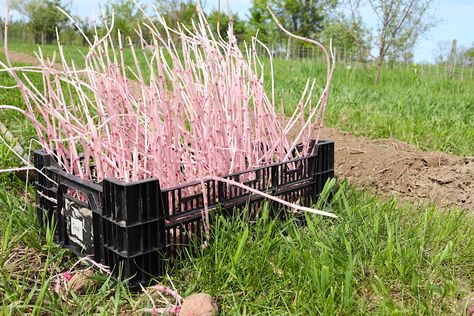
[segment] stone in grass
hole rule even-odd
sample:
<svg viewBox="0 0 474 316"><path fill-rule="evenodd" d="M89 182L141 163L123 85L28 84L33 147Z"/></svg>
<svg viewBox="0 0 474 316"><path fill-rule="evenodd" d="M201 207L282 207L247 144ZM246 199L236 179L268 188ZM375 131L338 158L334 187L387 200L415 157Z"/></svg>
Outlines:
<svg viewBox="0 0 474 316"><path fill-rule="evenodd" d="M67 283L68 292L69 291L73 291L78 294L85 292L87 288L93 286L95 282L92 278L92 277L94 273L93 269L84 269L86 270L81 270L76 272Z"/></svg>
<svg viewBox="0 0 474 316"><path fill-rule="evenodd" d="M469 305L466 311L466 315L469 316L474 316L474 305Z"/></svg>
<svg viewBox="0 0 474 316"><path fill-rule="evenodd" d="M181 306L179 316L214 316L218 315L218 309L216 304L213 299L209 294L203 293L197 293L189 296L185 298Z"/></svg>
<svg viewBox="0 0 474 316"><path fill-rule="evenodd" d="M474 316L474 296L472 296L468 301L466 311L466 316Z"/></svg>

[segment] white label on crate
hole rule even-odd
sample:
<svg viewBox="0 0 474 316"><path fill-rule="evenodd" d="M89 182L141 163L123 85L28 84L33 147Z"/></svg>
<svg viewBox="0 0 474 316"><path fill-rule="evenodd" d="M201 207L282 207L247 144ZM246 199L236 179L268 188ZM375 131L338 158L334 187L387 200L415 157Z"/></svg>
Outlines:
<svg viewBox="0 0 474 316"><path fill-rule="evenodd" d="M83 224L82 220L71 217L71 233L77 237L82 243L83 240Z"/></svg>

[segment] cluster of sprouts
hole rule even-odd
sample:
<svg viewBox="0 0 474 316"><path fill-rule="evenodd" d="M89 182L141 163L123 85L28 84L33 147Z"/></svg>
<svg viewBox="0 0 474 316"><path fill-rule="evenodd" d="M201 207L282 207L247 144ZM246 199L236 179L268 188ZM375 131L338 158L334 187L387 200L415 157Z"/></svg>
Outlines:
<svg viewBox="0 0 474 316"><path fill-rule="evenodd" d="M5 104L0 109L18 110L31 121L43 149L54 155L64 170L83 179L98 182L105 178L114 178L127 182L158 177L162 187L170 187L194 180L220 176L294 158L295 153L299 156L313 154L310 139L319 137L334 65L334 55L317 42L290 34L278 24L288 35L321 47L327 59L327 75L325 85L320 89L314 80L308 80L297 108L286 125L277 117L274 96L272 57L269 51L271 78L271 96L265 92L263 76L265 64L256 55L256 45L264 45L255 38L241 51L230 23L226 40L213 34L200 8L199 19L188 29L182 25L171 29L159 15L156 21L146 20L137 31L141 41L134 43L129 39L123 40L120 31L114 31L113 20L101 37L97 31L89 43L88 51L81 66L67 60L62 46L58 40L58 54L48 58L37 52L38 65L29 67L13 67L10 60L7 41L8 23L8 10L5 28L5 51L7 63L1 65L15 80L25 102L25 108ZM39 87L31 78L32 74L42 75L42 83ZM290 131L297 136L290 139Z"/></svg>

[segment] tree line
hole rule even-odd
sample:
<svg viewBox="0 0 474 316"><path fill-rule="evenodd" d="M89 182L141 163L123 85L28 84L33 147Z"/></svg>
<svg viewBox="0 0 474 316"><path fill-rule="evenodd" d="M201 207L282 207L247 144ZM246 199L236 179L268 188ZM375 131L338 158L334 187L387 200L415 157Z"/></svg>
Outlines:
<svg viewBox="0 0 474 316"><path fill-rule="evenodd" d="M327 45L331 41L339 56L351 56L363 65L374 62L377 70L374 80L379 81L383 65L388 61L413 61L413 49L420 37L438 22L432 11L433 0L252 0L250 9L245 18L231 12L229 16L225 7L212 10L206 14L212 30L221 36L226 37L229 19L233 19L234 33L239 41L248 41L257 34L259 40L267 45L275 55L289 53L292 49L305 46L301 43L294 43L277 28L269 12L269 8L285 27L292 32L301 36L318 39ZM35 43L48 44L56 40L56 30L61 34L61 40L83 44L87 42L77 31L76 27L62 11L72 16L68 2L61 0L13 0L12 9L20 13L22 19L13 22L11 28L28 30ZM117 0L107 2L102 8L105 22L110 22L113 15L115 28L124 36L136 41L139 37L136 30L148 16L153 16L155 8L171 27L179 24L191 29L193 19L197 18L197 3L193 0L156 0L150 5L137 5L134 0ZM86 36L92 37L96 30L105 34L105 23L95 22L88 17L73 16L75 20ZM377 18L377 25L370 27L364 19L362 12L369 12ZM146 37L146 29L141 28L141 36ZM227 2L221 0L223 7Z"/></svg>

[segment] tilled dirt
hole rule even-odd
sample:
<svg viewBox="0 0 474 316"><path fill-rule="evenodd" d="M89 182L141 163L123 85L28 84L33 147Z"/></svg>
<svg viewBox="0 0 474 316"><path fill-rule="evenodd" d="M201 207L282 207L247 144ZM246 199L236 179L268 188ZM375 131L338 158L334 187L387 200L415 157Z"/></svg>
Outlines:
<svg viewBox="0 0 474 316"><path fill-rule="evenodd" d="M391 139L380 139L374 140L363 137L356 137L349 133L327 127L322 132L321 139L333 140L335 144L335 174L342 178L347 178L350 183L362 188L369 188L382 195L399 195L403 200L418 203L431 202L446 208L458 208L474 210L474 157L462 157L436 152L423 152L406 143Z"/></svg>

